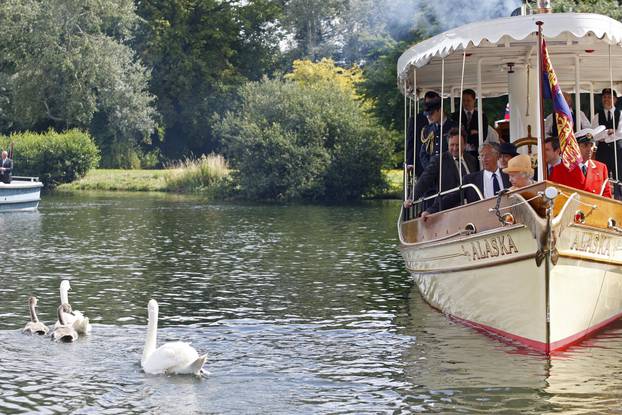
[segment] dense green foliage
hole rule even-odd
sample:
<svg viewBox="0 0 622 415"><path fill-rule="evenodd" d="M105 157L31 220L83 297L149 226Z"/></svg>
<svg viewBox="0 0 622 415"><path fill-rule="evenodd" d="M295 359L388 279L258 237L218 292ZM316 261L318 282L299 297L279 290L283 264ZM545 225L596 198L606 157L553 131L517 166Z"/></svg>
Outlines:
<svg viewBox="0 0 622 415"><path fill-rule="evenodd" d="M9 0L0 4L0 111L0 132L4 134L23 130L44 131L52 128L58 131L74 128L89 129L104 152L104 164L123 163L123 157L114 158L116 149L126 150L148 138L154 129L156 116L152 104L154 97L147 90L148 74L128 44L138 20L131 0Z"/></svg>
<svg viewBox="0 0 622 415"><path fill-rule="evenodd" d="M100 155L98 150L91 136L87 133L73 129L62 133L58 133L51 130L44 133L33 133L29 132L12 134L11 136L0 137L0 146L4 149L9 149L10 142L14 144L13 159L14 165L12 174L20 176L34 176L39 177L46 187L54 187L62 183L67 183L83 176L98 164Z"/></svg>
<svg viewBox="0 0 622 415"><path fill-rule="evenodd" d="M194 1L190 0L154 0L138 3L138 12L145 21L135 44L144 62L152 68L151 90L158 96L157 107L163 118L165 139L160 145L167 156L177 158L191 153L200 154L212 151L218 144L212 132L212 115L223 113L235 103L237 88L249 79L258 80L264 73L270 73L278 58L278 41L276 19L281 9L277 2L266 0L250 0L246 2L235 2L215 0Z"/></svg>
<svg viewBox="0 0 622 415"><path fill-rule="evenodd" d="M345 200L354 199L384 184L381 169L387 154L388 133L371 123L358 103L347 93L325 82L314 84L276 80L265 80L246 84L241 90L242 104L238 111L227 113L217 129L226 144L226 153L238 175L242 194L246 197L273 200Z"/></svg>

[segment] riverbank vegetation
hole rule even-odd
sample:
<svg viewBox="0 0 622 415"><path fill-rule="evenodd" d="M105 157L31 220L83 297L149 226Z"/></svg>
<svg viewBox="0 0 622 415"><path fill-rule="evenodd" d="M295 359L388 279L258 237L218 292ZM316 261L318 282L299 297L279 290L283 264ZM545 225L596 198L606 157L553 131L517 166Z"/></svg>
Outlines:
<svg viewBox="0 0 622 415"><path fill-rule="evenodd" d="M446 29L472 21L510 15L512 3L483 2L474 13L463 13L473 7L465 0L456 0L453 7L445 7L443 2L421 2L417 0L294 0L202 1L162 0L148 2L132 0L15 0L0 2L0 128L0 134L84 131L99 148L98 168L162 168L200 159L200 154L222 154L232 164L226 188L238 197L275 200L351 200L386 191L387 183L383 170L400 167L403 151L403 99L396 87L396 59L410 44ZM598 11L622 19L618 0L581 1L559 0L553 3L558 11ZM185 166L181 179L168 178L162 186L181 190L214 188L204 182L200 167ZM65 174L60 161L44 162L38 173L53 185L82 176L81 170L72 168ZM15 174L31 174L32 168L16 153ZM64 159L70 165L89 163Z"/></svg>
<svg viewBox="0 0 622 415"><path fill-rule="evenodd" d="M100 153L92 138L89 134L76 129L59 133L52 130L42 133L35 133L29 132L13 134L9 136L0 137L0 148L8 150L13 147L12 156L15 165L19 166L18 175L39 177L46 187L51 188L63 183L69 183L84 176L90 170L98 165L100 158Z"/></svg>

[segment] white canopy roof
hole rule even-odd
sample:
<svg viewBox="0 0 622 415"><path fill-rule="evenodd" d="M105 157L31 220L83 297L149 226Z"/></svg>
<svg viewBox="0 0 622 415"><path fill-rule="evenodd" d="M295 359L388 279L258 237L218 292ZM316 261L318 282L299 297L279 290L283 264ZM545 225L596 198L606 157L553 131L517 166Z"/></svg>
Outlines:
<svg viewBox="0 0 622 415"><path fill-rule="evenodd" d="M477 87L477 66L480 61L482 68L482 96L495 96L507 93L507 74L510 63L516 67L529 65L536 68L537 40L537 21L543 21L542 29L553 64L560 83L569 86L564 90L574 90L576 76L575 67L577 60L579 64L582 91L588 91L592 88L597 91L610 85L609 68L609 44L611 48L614 86L622 84L622 35L622 23L608 17L595 14L560 13L556 14L538 14L503 18L464 25L428 39L408 49L398 60L398 75L401 88L406 80L411 87L413 83L413 69L416 68L416 84L418 89L441 91L441 60L445 57L445 93L460 86L463 50L467 53L465 69L464 88L473 88Z"/></svg>

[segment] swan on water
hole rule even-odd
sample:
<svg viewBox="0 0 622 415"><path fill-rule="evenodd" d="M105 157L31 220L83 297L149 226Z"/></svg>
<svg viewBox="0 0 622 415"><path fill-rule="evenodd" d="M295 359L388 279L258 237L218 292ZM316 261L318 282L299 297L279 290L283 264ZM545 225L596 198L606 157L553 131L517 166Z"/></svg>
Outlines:
<svg viewBox="0 0 622 415"><path fill-rule="evenodd" d="M91 326L88 318L84 316L81 312L74 309L72 313L63 313L63 320L67 324L71 324L79 334L83 334L84 335L89 334L91 330ZM60 285L60 296L61 304L65 304L70 305L68 298L68 292L71 288L70 284L68 280L63 280ZM55 327L61 325L60 320L56 322Z"/></svg>
<svg viewBox="0 0 622 415"><path fill-rule="evenodd" d="M57 313L59 325L55 327L52 333L52 340L56 341L65 342L73 342L78 339L78 334L75 329L73 325L65 322L64 317L72 312L70 304L62 303L58 308Z"/></svg>
<svg viewBox="0 0 622 415"><path fill-rule="evenodd" d="M157 342L158 304L153 298L148 302L148 326L145 344L141 361L141 365L144 371L149 374L193 374L199 376L203 373L202 369L207 359L207 354L199 356L196 350L187 343L181 342L173 342L165 344L156 349Z"/></svg>
<svg viewBox="0 0 622 415"><path fill-rule="evenodd" d="M28 300L31 321L27 323L23 330L23 333L31 334L46 335L49 330L46 325L39 321L36 313L36 309L38 300L35 296L31 296Z"/></svg>

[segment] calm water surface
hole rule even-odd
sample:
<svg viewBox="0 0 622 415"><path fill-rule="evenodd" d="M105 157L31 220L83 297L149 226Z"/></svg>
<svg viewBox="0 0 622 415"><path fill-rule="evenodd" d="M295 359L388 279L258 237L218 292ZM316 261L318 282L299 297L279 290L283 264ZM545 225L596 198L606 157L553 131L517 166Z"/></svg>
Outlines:
<svg viewBox="0 0 622 415"><path fill-rule="evenodd" d="M289 414L312 413L622 413L622 324L617 324L600 335L550 359L484 335L450 320L427 306L409 279L397 251L395 226L396 202L378 202L346 207L288 206L262 206L206 203L194 198L152 195L86 194L78 196L46 195L37 213L1 214L0 225L3 230L2 281L0 288L0 413L38 413ZM143 374L139 364L146 328L146 304L151 297L160 301L159 341L183 340L209 355L206 378L153 376ZM26 300L30 294L38 295L40 319L53 324L60 280L71 280L70 302L94 322L92 335L72 344L55 344L47 338L25 336L19 331L27 321Z"/></svg>

